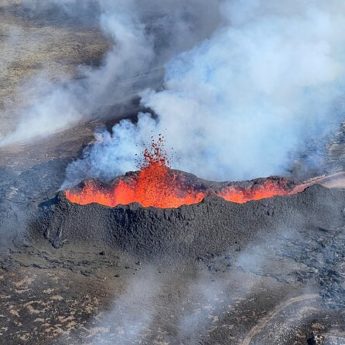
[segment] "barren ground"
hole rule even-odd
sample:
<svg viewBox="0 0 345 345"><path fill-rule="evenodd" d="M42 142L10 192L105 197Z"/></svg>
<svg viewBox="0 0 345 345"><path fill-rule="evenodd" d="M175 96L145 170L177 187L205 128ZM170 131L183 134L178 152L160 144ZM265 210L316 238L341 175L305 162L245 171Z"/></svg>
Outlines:
<svg viewBox="0 0 345 345"><path fill-rule="evenodd" d="M33 241L25 240L24 231L26 210L54 197L64 178L64 170L69 161L77 156L82 148L92 140L92 132L98 121L84 124L35 143L8 147L0 150L0 345L25 344L39 345L62 344L100 344L106 339L109 343L138 344L138 340L130 340L136 327L144 326L141 344L165 344L307 345L312 332L323 336L326 344L345 344L344 306L341 302L344 290L345 268L343 252L345 222L334 229L330 227L315 229L300 239L283 238L272 245L266 236L265 265L252 265L239 259L246 248L235 248L229 253L209 253L199 258L166 262L144 259L121 249L93 243L67 243L57 250L44 236ZM75 76L77 65L85 63L97 63L107 49L107 42L96 29L70 25L56 26L49 22L42 22L17 13L15 5L21 1L1 1L0 2L0 108L1 134L13 129L16 120L11 109L23 106L26 101L16 91L43 66L51 78L62 75ZM345 179L342 173L319 181L327 187L345 189ZM143 291L137 291L131 286L133 282L142 281ZM254 261L259 260L254 254Z"/></svg>

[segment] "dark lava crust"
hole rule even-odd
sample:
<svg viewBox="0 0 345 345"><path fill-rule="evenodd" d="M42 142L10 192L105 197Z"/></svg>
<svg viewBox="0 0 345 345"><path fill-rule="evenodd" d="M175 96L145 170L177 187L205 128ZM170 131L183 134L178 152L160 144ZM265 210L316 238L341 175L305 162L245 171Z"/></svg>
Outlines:
<svg viewBox="0 0 345 345"><path fill-rule="evenodd" d="M111 247L122 249L142 257L149 257L169 255L194 258L201 257L210 253L217 255L230 250L238 250L244 247L253 240L257 241L271 233L288 232L292 230L299 232L309 232L319 228L334 229L344 225L343 210L345 206L345 191L325 188L319 185L314 185L303 192L292 196L277 197L240 204L231 203L215 196L208 197L199 204L170 209L144 208L137 204L112 208L94 204L82 206L68 202L62 192L53 200L41 206L41 215L38 222L32 224L32 234L43 234L57 248L62 246L65 242L74 243L91 242L105 244Z"/></svg>

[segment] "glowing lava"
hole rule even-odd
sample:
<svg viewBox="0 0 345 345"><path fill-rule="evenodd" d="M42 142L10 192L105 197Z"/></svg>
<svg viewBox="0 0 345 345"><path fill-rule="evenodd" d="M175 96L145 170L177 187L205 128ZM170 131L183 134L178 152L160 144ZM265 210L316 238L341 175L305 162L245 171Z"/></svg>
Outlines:
<svg viewBox="0 0 345 345"><path fill-rule="evenodd" d="M84 185L64 192L68 200L73 203L84 205L95 203L111 207L119 205L127 205L133 203L138 203L145 207L170 208L176 208L183 205L189 205L198 203L202 201L206 195L215 194L228 201L241 204L253 200L257 200L279 196L295 194L305 189L308 185L291 186L288 181L284 179L270 178L263 180L259 180L249 183L247 187L243 187L238 184L230 185L220 190L211 190L206 187L198 187L192 184L185 175L170 169L163 146L163 138L160 136L157 142L152 141L150 150L146 149L143 155L144 159L140 166L139 172L135 173L130 173L118 178L110 185L104 186L97 182L92 180L84 182Z"/></svg>
<svg viewBox="0 0 345 345"><path fill-rule="evenodd" d="M279 180L274 180L268 179L260 183L256 184L250 188L243 188L236 186L230 186L224 189L217 193L221 197L228 201L241 204L250 201L255 200L259 200L267 198L271 198L275 196L282 196L294 194L299 190L295 189L288 188L287 183L283 182Z"/></svg>
<svg viewBox="0 0 345 345"><path fill-rule="evenodd" d="M195 190L184 181L173 171L168 167L168 163L165 152L162 148L164 138L160 137L157 142L152 142L151 150L146 149L144 152L144 159L140 171L135 175L130 178L120 178L113 186L105 188L98 186L96 182L90 181L85 182L84 186L79 190L66 190L66 197L70 202L84 205L96 203L112 207L119 205L127 205L133 203L140 203L143 207L176 208L182 205L188 205L201 202L205 196L205 193Z"/></svg>

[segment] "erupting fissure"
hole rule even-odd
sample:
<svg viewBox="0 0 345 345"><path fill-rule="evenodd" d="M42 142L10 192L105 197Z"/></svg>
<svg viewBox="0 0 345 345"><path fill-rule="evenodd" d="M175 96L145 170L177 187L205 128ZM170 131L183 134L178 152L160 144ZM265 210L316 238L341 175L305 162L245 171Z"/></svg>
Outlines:
<svg viewBox="0 0 345 345"><path fill-rule="evenodd" d="M72 190L66 191L66 196L69 201L79 204L84 205L92 203L98 203L107 206L113 207L119 205L125 205L133 203L140 203L143 207L176 208L182 205L188 205L201 202L205 196L203 192L195 190L181 179L174 171L170 169L168 159L163 147L163 137L160 136L156 142L152 141L150 149L145 149L143 155L144 158L140 165L140 169L138 173L130 177L119 178L111 188L101 188L93 181L88 181L80 191Z"/></svg>
<svg viewBox="0 0 345 345"><path fill-rule="evenodd" d="M228 201L241 204L250 201L255 200L259 200L269 198L276 196L282 196L292 194L294 194L298 192L297 188L292 189L288 187L287 183L279 181L267 179L261 183L254 186L254 187L246 189L247 188L240 188L236 186L230 186L224 189L217 193L221 197Z"/></svg>
<svg viewBox="0 0 345 345"><path fill-rule="evenodd" d="M136 173L128 174L119 178L110 186L101 186L98 182L91 180L84 182L83 186L65 191L66 198L73 203L84 205L95 203L110 207L114 207L118 205L127 205L133 203L138 203L145 207L170 208L175 208L185 205L195 204L201 202L210 191L202 190L186 181L183 176L170 168L166 153L164 149L164 140L161 135L157 141L152 140L150 149L145 149L143 153L143 161L139 164L140 170ZM266 180L261 183L253 185L249 188L245 188L235 185L228 186L218 191L212 191L219 196L228 201L236 203L245 203L249 201L298 193L299 190L290 188L284 182L273 180Z"/></svg>

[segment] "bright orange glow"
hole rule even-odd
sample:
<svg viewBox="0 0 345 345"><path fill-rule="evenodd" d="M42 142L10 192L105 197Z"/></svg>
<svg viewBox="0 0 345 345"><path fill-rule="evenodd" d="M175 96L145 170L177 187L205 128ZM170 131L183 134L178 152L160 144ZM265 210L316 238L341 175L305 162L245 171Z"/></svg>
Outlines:
<svg viewBox="0 0 345 345"><path fill-rule="evenodd" d="M73 203L84 205L96 203L112 207L119 205L127 205L133 203L140 203L143 207L176 208L182 205L188 205L201 202L205 196L203 192L194 190L191 186L189 186L173 171L168 166L166 156L162 150L162 138L160 137L157 143L152 143L151 151L147 150L144 151L144 161L140 170L137 175L127 179L123 178L117 181L112 187L104 188L99 187L95 182L88 181L81 190L66 190L66 198Z"/></svg>
<svg viewBox="0 0 345 345"><path fill-rule="evenodd" d="M258 200L267 198L271 198L275 196L279 196L290 195L298 192L293 189L288 188L286 184L281 181L267 179L260 184L256 184L250 188L243 188L236 186L230 186L217 193L218 195L228 201L241 204L250 201L254 200Z"/></svg>
<svg viewBox="0 0 345 345"><path fill-rule="evenodd" d="M139 203L144 207L171 208L175 208L185 205L195 204L201 202L207 194L215 192L201 190L196 187L194 187L185 180L184 175L170 169L163 147L163 138L160 136L157 142L152 142L150 150L145 150L143 155L144 159L139 172L130 174L119 178L111 185L105 187L94 181L86 181L83 186L75 189L67 190L65 193L66 197L70 202L82 205L95 203L111 207L119 205L127 205L133 203ZM293 188L289 187L286 180L270 178L261 182L257 181L246 188L236 185L231 185L215 193L227 201L241 204L253 200L257 200L279 196L295 194L304 190L308 185L300 185Z"/></svg>

